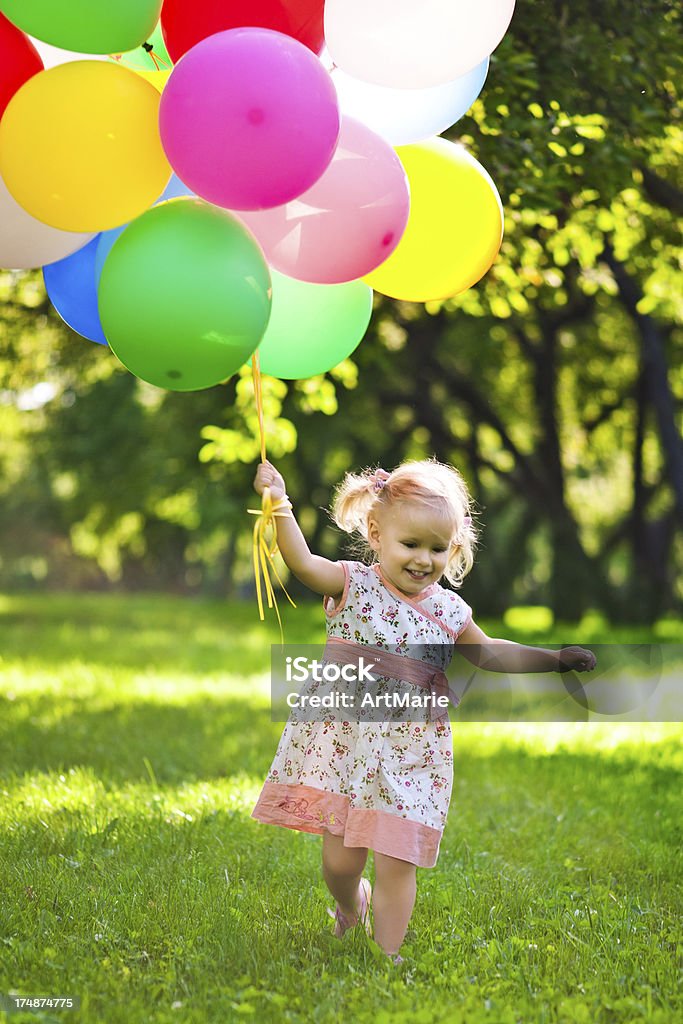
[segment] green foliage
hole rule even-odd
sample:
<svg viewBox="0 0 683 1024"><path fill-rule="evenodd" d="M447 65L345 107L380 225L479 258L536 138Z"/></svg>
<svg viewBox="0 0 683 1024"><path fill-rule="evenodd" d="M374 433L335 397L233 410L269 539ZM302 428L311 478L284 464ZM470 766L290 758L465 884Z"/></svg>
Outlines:
<svg viewBox="0 0 683 1024"><path fill-rule="evenodd" d="M546 1L517 6L510 30L493 56L485 89L471 110L448 134L472 149L497 182L505 209L505 236L498 262L477 286L452 300L423 307L376 297L373 323L356 354L327 375L296 383L263 378L267 454L280 464L312 548L336 558L344 547L322 511L345 470L434 454L461 467L479 504L484 533L478 563L463 592L479 612L501 614L510 602L548 604L556 617L579 619L592 608L625 620L652 620L683 601L683 485L680 232L676 218L683 208L678 169L682 155L680 9L668 0L637 4ZM248 584L251 481L261 448L248 367L226 385L188 395L163 393L128 376L107 351L72 336L48 308L38 274L0 274L0 430L0 579L7 584L170 586L192 589L236 588Z"/></svg>
<svg viewBox="0 0 683 1024"><path fill-rule="evenodd" d="M245 366L239 371L234 404L229 414L231 427L220 427L209 425L202 429L201 436L209 442L199 451L199 457L202 462L218 461L227 464L238 462L252 464L258 460L260 455L259 425L250 366ZM283 381L270 377L263 377L261 398L263 415L263 432L268 441L268 449L274 459L296 450L297 435L292 423L281 416L282 403L287 391L287 386Z"/></svg>

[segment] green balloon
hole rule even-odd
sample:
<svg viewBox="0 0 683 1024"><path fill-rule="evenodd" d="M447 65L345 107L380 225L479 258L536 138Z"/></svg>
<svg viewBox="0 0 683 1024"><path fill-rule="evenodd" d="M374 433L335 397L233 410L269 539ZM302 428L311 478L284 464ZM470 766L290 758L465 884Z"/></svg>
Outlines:
<svg viewBox="0 0 683 1024"><path fill-rule="evenodd" d="M271 318L258 350L261 370L269 375L286 379L302 379L328 371L349 356L362 340L370 320L372 311L372 289L360 280L339 284L314 284L293 279L271 269L273 293Z"/></svg>
<svg viewBox="0 0 683 1024"><path fill-rule="evenodd" d="M12 23L33 37L58 47L83 53L104 54L124 52L142 44L152 34L159 19L162 0L75 0L0 0L0 10Z"/></svg>
<svg viewBox="0 0 683 1024"><path fill-rule="evenodd" d="M179 198L155 206L133 221L115 242L103 266L98 293L100 317L105 335L116 356L134 375L157 386L175 391L189 391L210 387L227 379L248 360L265 332L271 308L271 282L265 258L251 233L231 213L194 198Z"/></svg>

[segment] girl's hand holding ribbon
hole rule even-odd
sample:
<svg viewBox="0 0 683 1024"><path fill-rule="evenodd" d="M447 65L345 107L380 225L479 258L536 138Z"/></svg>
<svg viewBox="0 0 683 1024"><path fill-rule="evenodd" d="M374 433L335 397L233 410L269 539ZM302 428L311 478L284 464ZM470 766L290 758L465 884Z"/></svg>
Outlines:
<svg viewBox="0 0 683 1024"><path fill-rule="evenodd" d="M297 607L287 592L274 564L273 557L278 551L276 518L293 517L292 506L287 496L284 479L271 463L265 460L258 467L253 484L255 491L262 496L262 509L247 509L248 512L257 516L253 534L253 562L260 620L264 620L261 577L262 576L268 607L275 608L279 624L282 644L284 640L281 620L269 574L270 569L292 606Z"/></svg>
<svg viewBox="0 0 683 1024"><path fill-rule="evenodd" d="M259 465L256 474L253 485L256 492L262 495L266 487L270 490L270 495L274 502L286 497L286 487L285 482L282 476L269 461L266 460Z"/></svg>

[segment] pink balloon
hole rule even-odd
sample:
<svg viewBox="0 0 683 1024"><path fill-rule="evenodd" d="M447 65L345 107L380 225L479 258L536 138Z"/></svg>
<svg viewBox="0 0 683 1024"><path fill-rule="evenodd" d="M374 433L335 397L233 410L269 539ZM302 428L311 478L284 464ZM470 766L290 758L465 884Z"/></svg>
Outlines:
<svg viewBox="0 0 683 1024"><path fill-rule="evenodd" d="M272 30L248 27L216 33L191 48L176 65L163 92L160 107L160 128L163 147L176 173L189 188L210 203L236 210L264 209L286 203L310 187L322 174L333 156L339 133L339 110L334 86L320 61L307 47L290 37Z"/></svg>
<svg viewBox="0 0 683 1024"><path fill-rule="evenodd" d="M359 121L349 117L343 117L336 153L326 171L310 189L288 204L266 211L239 214L257 238L271 266L289 276L303 281L325 284L342 283L360 278L384 262L398 244L407 224L410 202L408 182L401 162L390 145Z"/></svg>

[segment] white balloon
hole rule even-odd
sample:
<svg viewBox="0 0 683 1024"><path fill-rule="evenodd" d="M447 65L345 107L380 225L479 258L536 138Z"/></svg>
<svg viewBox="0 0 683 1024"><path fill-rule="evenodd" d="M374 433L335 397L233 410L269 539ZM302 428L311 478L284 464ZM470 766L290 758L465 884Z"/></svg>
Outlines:
<svg viewBox="0 0 683 1024"><path fill-rule="evenodd" d="M326 0L324 18L326 44L333 61L342 70L356 78L397 89L422 89L452 81L480 64L499 44L511 20L515 0L377 0Z"/></svg>
<svg viewBox="0 0 683 1024"><path fill-rule="evenodd" d="M42 60L46 70L53 67L66 63L79 60L109 60L109 55L87 54L61 49L29 36L31 42L38 52Z"/></svg>
<svg viewBox="0 0 683 1024"><path fill-rule="evenodd" d="M91 233L86 234L63 231L46 225L34 218L19 205L9 192L2 178L0 176L0 269L24 269L37 268L60 260L80 249L95 236Z"/></svg>
<svg viewBox="0 0 683 1024"><path fill-rule="evenodd" d="M353 78L336 67L330 74L336 89L341 112L362 121L393 146L412 144L440 134L457 121L467 112L480 93L486 78L489 62L488 57L471 71L451 82L425 89L394 89Z"/></svg>

